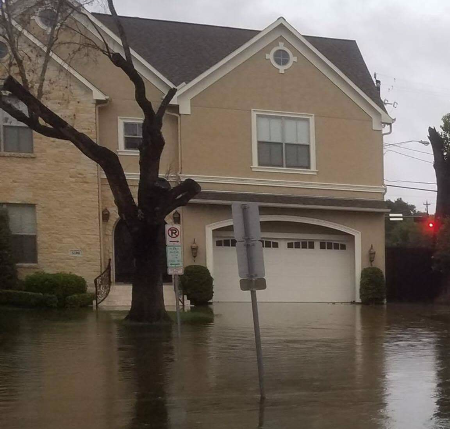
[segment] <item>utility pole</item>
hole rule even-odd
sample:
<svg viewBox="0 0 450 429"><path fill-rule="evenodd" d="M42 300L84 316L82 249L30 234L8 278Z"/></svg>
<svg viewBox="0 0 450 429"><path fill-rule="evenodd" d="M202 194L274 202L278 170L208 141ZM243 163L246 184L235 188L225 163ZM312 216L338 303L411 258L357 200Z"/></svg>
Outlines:
<svg viewBox="0 0 450 429"><path fill-rule="evenodd" d="M428 216L429 215L429 211L428 207L432 204L430 202L429 204L427 200L425 204L424 202L423 204L426 208L426 212Z"/></svg>

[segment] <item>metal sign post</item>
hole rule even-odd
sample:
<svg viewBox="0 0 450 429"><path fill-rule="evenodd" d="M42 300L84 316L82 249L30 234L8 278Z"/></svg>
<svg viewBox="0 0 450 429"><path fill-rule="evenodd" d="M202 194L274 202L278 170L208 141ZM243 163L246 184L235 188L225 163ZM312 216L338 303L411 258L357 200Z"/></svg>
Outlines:
<svg viewBox="0 0 450 429"><path fill-rule="evenodd" d="M233 203L232 208L234 228L234 235L237 242L236 248L237 252L239 276L241 277L240 284L241 290L246 291L250 291L251 295L252 308L258 369L260 393L261 399L265 398L264 377L264 371L261 342L259 319L256 290L261 290L266 289L265 272L260 228L259 209L257 203Z"/></svg>
<svg viewBox="0 0 450 429"><path fill-rule="evenodd" d="M181 335L180 307L179 290L179 275L184 274L183 262L183 258L181 234L181 226L177 224L178 225L166 225L165 230L166 241L167 269L168 274L173 276L173 281L176 303L177 327L178 335Z"/></svg>

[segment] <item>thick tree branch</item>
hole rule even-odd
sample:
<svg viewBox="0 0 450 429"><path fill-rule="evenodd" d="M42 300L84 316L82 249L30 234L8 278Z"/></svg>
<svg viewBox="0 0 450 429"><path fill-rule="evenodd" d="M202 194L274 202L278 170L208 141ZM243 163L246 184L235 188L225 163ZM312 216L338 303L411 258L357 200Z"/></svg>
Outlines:
<svg viewBox="0 0 450 429"><path fill-rule="evenodd" d="M40 124L38 120L35 115L31 117L28 116L20 110L15 107L11 104L7 102L2 98L0 98L0 108L5 111L19 122L23 123L33 130L43 135L51 138L55 138L63 140L69 140L63 134L53 128Z"/></svg>
<svg viewBox="0 0 450 429"><path fill-rule="evenodd" d="M161 130L162 127L162 120L165 113L171 101L175 95L177 91L177 88L171 88L167 94L165 96L161 104L158 109L156 114L156 118L158 125Z"/></svg>
<svg viewBox="0 0 450 429"><path fill-rule="evenodd" d="M63 135L65 140L69 140L84 154L89 158L101 166L106 175L115 199L120 215L128 224L132 233L137 229L137 221L138 211L117 154L105 147L97 145L94 141L85 134L78 131L55 113L48 108L28 91L11 76L10 76L4 82L3 88L14 95L28 107L40 118L54 129ZM10 114L18 120L24 119L11 109Z"/></svg>
<svg viewBox="0 0 450 429"><path fill-rule="evenodd" d="M170 195L171 200L167 207L166 211L166 215L167 215L177 208L185 205L201 191L200 185L195 181L191 179L187 179L171 190Z"/></svg>

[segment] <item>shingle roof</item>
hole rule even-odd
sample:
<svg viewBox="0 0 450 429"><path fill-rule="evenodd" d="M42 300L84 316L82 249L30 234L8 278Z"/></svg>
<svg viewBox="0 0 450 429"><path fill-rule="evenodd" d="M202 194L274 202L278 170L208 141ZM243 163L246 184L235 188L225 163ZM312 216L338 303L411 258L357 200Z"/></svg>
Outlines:
<svg viewBox="0 0 450 429"><path fill-rule="evenodd" d="M176 85L191 81L251 39L261 31L199 24L129 17L120 17L132 48L163 75ZM357 45L356 41L309 36L304 36L309 42L337 67L379 106L385 108ZM111 15L95 13L93 15L111 30L117 33L117 29Z"/></svg>

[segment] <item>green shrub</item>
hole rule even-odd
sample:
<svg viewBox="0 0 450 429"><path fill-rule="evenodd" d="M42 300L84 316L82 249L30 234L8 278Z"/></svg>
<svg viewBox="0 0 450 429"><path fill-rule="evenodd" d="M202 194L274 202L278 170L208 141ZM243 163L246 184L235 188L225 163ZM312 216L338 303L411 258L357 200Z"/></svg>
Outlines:
<svg viewBox="0 0 450 429"><path fill-rule="evenodd" d="M0 289L14 289L17 285L17 273L12 251L12 237L9 225L9 218L6 210L0 208Z"/></svg>
<svg viewBox="0 0 450 429"><path fill-rule="evenodd" d="M363 269L361 274L360 293L361 302L364 304L382 304L385 302L386 294L386 289L384 275L381 269L374 267L368 267Z"/></svg>
<svg viewBox="0 0 450 429"><path fill-rule="evenodd" d="M85 293L81 294L76 294L66 297L65 304L66 302L66 307L71 308L78 308L85 307L93 305L94 295L93 293Z"/></svg>
<svg viewBox="0 0 450 429"><path fill-rule="evenodd" d="M31 308L36 307L42 307L53 308L57 307L58 301L56 296L52 295L46 295L39 293L27 292L23 291L11 290L0 290L0 304Z"/></svg>
<svg viewBox="0 0 450 429"><path fill-rule="evenodd" d="M68 273L60 273L52 274L41 272L37 272L26 277L24 284L26 291L31 292L54 295L57 297L59 306L64 308L67 296L86 293L87 287L85 279L76 275Z"/></svg>
<svg viewBox="0 0 450 429"><path fill-rule="evenodd" d="M181 287L183 292L191 302L194 305L204 305L211 301L213 294L213 279L209 271L206 267L198 265L190 265L185 268L184 273L180 278L181 282Z"/></svg>

